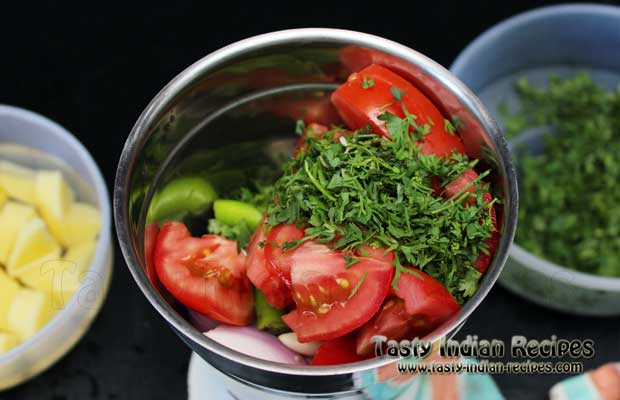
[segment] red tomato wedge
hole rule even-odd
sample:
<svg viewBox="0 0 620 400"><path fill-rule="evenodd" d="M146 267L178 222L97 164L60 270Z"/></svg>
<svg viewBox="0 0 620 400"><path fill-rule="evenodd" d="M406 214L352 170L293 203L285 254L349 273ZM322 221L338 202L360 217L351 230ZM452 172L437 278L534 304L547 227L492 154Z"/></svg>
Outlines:
<svg viewBox="0 0 620 400"><path fill-rule="evenodd" d="M356 73L352 74L346 83L340 86L332 95L332 101L340 115L350 129L359 129L370 123L374 132L389 138L389 134L384 121L379 119L379 115L389 112L399 117L404 117L402 106L406 107L407 111L417 117L416 121L419 125L430 124L430 133L425 135L420 141L421 150L422 154L434 154L444 157L450 155L453 150L464 154L464 147L458 135L449 133L445 128L444 117L431 101L427 98L409 82L393 72L378 65L371 65ZM401 94L402 103L396 101L392 92L394 86ZM365 80L374 82L372 86L365 89L362 85Z"/></svg>
<svg viewBox="0 0 620 400"><path fill-rule="evenodd" d="M292 262L291 277L293 288L293 298L297 305L296 309L282 317L288 326L296 333L300 342L321 341L331 340L344 335L358 328L371 319L381 306L388 292L393 275L393 268L389 263L370 258L360 257L360 262L347 269L344 254L323 245L307 241L291 254Z"/></svg>
<svg viewBox="0 0 620 400"><path fill-rule="evenodd" d="M371 339L375 336L384 336L390 339L399 340L407 337L410 333L412 329L410 324L411 316L406 312L404 301L398 298L394 298L386 301L383 306L373 319L363 326L359 331L356 342L356 352L360 355L366 355L371 354L374 350L374 344Z"/></svg>
<svg viewBox="0 0 620 400"><path fill-rule="evenodd" d="M364 355L373 349L372 337L376 335L385 336L389 339L398 340L412 336L422 337L427 334L457 313L460 309L459 305L447 289L437 281L422 271L414 270L417 275L406 273L401 274L397 284L398 290L392 292L393 299L388 300L378 314L359 331L356 346L358 354Z"/></svg>
<svg viewBox="0 0 620 400"><path fill-rule="evenodd" d="M473 265L480 273L485 273L489 266L492 258L499 244L500 236L495 207L492 205L490 210L492 223L495 229L491 232L491 236L486 240L488 254L481 252L478 256ZM484 200L490 202L492 199L491 193L485 193Z"/></svg>
<svg viewBox="0 0 620 400"><path fill-rule="evenodd" d="M290 288L280 275L276 274L273 267L267 261L265 255L265 247L260 246L261 241L266 243L267 238L264 232L264 225L260 224L256 229L252 237L248 246L248 253L246 261L247 275L251 282L259 289L263 292L267 301L273 306L280 309L285 308L293 303ZM290 281L290 273L289 275L289 283Z"/></svg>
<svg viewBox="0 0 620 400"><path fill-rule="evenodd" d="M427 333L448 319L460 310L460 306L446 288L436 280L422 271L407 267L411 270L415 272L415 275L411 273L402 273L399 278L397 286L396 296L404 301L407 313L413 316L418 320L413 324L418 328L420 333Z"/></svg>
<svg viewBox="0 0 620 400"><path fill-rule="evenodd" d="M155 246L154 259L155 268L160 281L175 298L191 309L219 321L233 325L248 325L253 320L253 289L245 274L245 256L237 253L237 243L215 235L205 235L200 238L192 237L184 224L177 222L166 222L159 232Z"/></svg>
<svg viewBox="0 0 620 400"><path fill-rule="evenodd" d="M483 273L487 270L493 255L499 243L499 232L495 207L492 205L490 208L490 215L494 228L490 236L486 241L488 252L488 254L481 252L474 263L474 267L480 272ZM453 181L446 185L444 189L444 197L449 198L459 193L469 185L476 179L478 178L478 174L472 169L468 169ZM492 197L490 193L486 192L483 198L486 202L492 202ZM468 192L473 193L475 189L473 185L467 189ZM473 204L475 200L472 198L468 199L469 204Z"/></svg>
<svg viewBox="0 0 620 400"><path fill-rule="evenodd" d="M325 342L321 344L311 362L311 365L319 366L322 365L336 365L357 362L368 358L357 355L355 347L355 340L350 336L344 336L333 340Z"/></svg>
<svg viewBox="0 0 620 400"><path fill-rule="evenodd" d="M286 243L291 243L304 237L303 229L297 228L295 224L281 224L271 229L264 246L266 263L272 268L273 272L283 280L290 289L291 285L291 274L292 256L293 250L284 252L283 248Z"/></svg>
<svg viewBox="0 0 620 400"><path fill-rule="evenodd" d="M447 198L454 196L460 192L478 178L478 175L473 169L469 168L451 182L446 185L444 189L444 196ZM466 191L470 193L474 193L475 189L474 185L471 185ZM473 204L475 200L471 197L466 200L471 204Z"/></svg>

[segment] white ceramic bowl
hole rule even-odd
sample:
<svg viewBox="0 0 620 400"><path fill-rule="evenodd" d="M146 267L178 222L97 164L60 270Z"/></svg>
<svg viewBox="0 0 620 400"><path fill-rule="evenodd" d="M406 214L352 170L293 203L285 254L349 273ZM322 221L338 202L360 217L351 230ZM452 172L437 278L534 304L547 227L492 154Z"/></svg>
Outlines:
<svg viewBox="0 0 620 400"><path fill-rule="evenodd" d="M620 7L588 4L572 4L541 8L520 14L500 23L486 31L465 48L451 66L451 71L476 93L492 115L502 123L497 107L502 103L516 107L517 100L513 90L514 80L525 75L532 85L544 85L551 73L566 77L587 69L598 84L610 90L615 89L620 81ZM499 280L504 287L532 301L550 308L580 315L605 316L620 315L620 278L602 277L579 272L553 263L531 254L515 243L511 248L509 258ZM540 138L535 135L523 134L511 141L510 145L514 147L519 144L530 149L539 147ZM527 192L522 192L522 198L527 198Z"/></svg>
<svg viewBox="0 0 620 400"><path fill-rule="evenodd" d="M0 391L14 386L25 381L49 367L71 349L84 334L97 314L104 300L111 277L113 260L113 249L111 243L111 220L110 201L104 179L92 157L80 142L66 130L51 120L29 111L9 106L0 105L0 159L7 159L32 168L52 168L62 170L76 194L78 199L95 205L101 210L102 222L97 248L91 265L78 291L46 325L31 338L0 356Z"/></svg>

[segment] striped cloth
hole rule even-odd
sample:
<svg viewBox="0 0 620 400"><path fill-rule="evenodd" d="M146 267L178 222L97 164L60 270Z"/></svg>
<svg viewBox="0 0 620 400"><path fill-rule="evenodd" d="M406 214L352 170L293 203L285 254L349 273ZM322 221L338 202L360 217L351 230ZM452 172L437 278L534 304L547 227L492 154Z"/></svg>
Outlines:
<svg viewBox="0 0 620 400"><path fill-rule="evenodd" d="M609 363L587 373L565 379L552 387L549 393L550 400L620 400L620 363Z"/></svg>
<svg viewBox="0 0 620 400"><path fill-rule="evenodd" d="M381 377L383 371L379 371L377 375L368 377L368 383L374 382L368 391L370 398L380 400L386 399L409 400L500 400L504 399L493 379L487 374L470 374L466 373L456 374L414 375L406 375L381 382L387 376ZM477 363L477 360L469 358L454 358L449 362L472 363ZM439 358L431 356L426 362L439 360ZM386 369L394 370L394 366L390 365ZM374 373L368 370L369 375Z"/></svg>

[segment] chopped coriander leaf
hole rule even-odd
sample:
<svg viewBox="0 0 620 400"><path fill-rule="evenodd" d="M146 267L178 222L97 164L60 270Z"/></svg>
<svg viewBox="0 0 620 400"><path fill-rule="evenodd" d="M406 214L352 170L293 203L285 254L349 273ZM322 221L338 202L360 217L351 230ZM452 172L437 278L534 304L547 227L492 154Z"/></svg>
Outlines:
<svg viewBox="0 0 620 400"><path fill-rule="evenodd" d="M369 89L373 87L374 85L374 80L372 79L370 79L365 76L364 75L361 83L361 87L364 89Z"/></svg>
<svg viewBox="0 0 620 400"><path fill-rule="evenodd" d="M360 259L359 258L348 255L346 255L344 256L346 263L345 267L348 268L349 268L359 263L360 261Z"/></svg>
<svg viewBox="0 0 620 400"><path fill-rule="evenodd" d="M476 291L478 287L478 283L481 277L481 273L475 269L471 268L466 273L464 277L459 286L459 289L463 291L463 296L466 297L472 296Z"/></svg>
<svg viewBox="0 0 620 400"><path fill-rule="evenodd" d="M451 120L452 124L455 128L456 131L463 128L464 126L464 124L461 119L462 118L457 115L453 114Z"/></svg>
<svg viewBox="0 0 620 400"><path fill-rule="evenodd" d="M392 138L398 137L408 134L410 125L407 120L399 117L389 112L386 112L376 117L380 120L385 122L388 132Z"/></svg>
<svg viewBox="0 0 620 400"><path fill-rule="evenodd" d="M364 271L363 275L361 277L358 281L356 285L350 294L348 298L349 300L352 299L359 290L360 289L368 274L368 271Z"/></svg>
<svg viewBox="0 0 620 400"><path fill-rule="evenodd" d="M220 235L228 239L237 241L238 250L244 249L248 244L253 233L247 223L243 221L234 225L225 224L215 219L209 219L208 224L208 230L210 233Z"/></svg>
<svg viewBox="0 0 620 400"><path fill-rule="evenodd" d="M402 95L403 97L405 93L406 95L407 90L400 91L396 86L392 86L391 88L391 92L394 98L397 102L402 102Z"/></svg>
<svg viewBox="0 0 620 400"><path fill-rule="evenodd" d="M474 199L471 205L465 205L461 198L445 199L436 195L432 182L437 178L444 186L477 163L456 152L445 158L420 153L418 140L429 127L415 125L416 117L405 111L404 119L386 111L380 118L385 121L392 140L388 140L374 134L366 127L346 137L346 147L333 139L339 129L330 130L319 138L307 138L307 150L284 165L282 177L275 182L273 194L280 201L269 204L267 224L272 227L282 223L299 223L305 226L305 240L312 240L349 252L367 244L393 251L396 258L394 287L402 273L416 273L403 266L412 266L425 272L442 283L461 302L471 295L472 283L463 290L463 281L467 275L473 280L470 270L479 253L486 250L486 241L493 225L488 210L488 203L482 198L488 188L479 179L473 183L474 191L466 194ZM348 267L353 267L356 257L346 258Z"/></svg>
<svg viewBox="0 0 620 400"><path fill-rule="evenodd" d="M271 184L267 184L257 182L256 181L254 191L247 188L242 188L236 197L241 201L252 205L258 209L263 212L266 211L267 207L273 202L274 196L274 186Z"/></svg>
<svg viewBox="0 0 620 400"><path fill-rule="evenodd" d="M391 103L387 103L379 107L380 110L384 110L388 108L397 103L398 102L389 102Z"/></svg>
<svg viewBox="0 0 620 400"><path fill-rule="evenodd" d="M452 135L454 135L456 131L456 129L452 122L450 120L446 119L444 119L444 127L445 131L446 131Z"/></svg>

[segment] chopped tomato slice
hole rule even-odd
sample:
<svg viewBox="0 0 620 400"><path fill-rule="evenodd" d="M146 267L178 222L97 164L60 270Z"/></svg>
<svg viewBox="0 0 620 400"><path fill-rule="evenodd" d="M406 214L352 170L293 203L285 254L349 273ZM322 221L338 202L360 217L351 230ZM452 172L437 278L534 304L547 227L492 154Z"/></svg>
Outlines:
<svg viewBox="0 0 620 400"><path fill-rule="evenodd" d="M366 355L371 354L374 350L374 344L371 339L375 336L384 336L391 340L399 340L407 337L410 333L412 329L410 322L411 316L406 312L404 300L396 298L392 298L387 300L383 306L373 319L363 326L359 331L356 343L356 352L360 355Z"/></svg>
<svg viewBox="0 0 620 400"><path fill-rule="evenodd" d="M360 356L356 353L354 337L348 336L344 336L339 338L325 342L321 344L311 362L311 365L319 366L322 365L336 365L357 362L368 358Z"/></svg>
<svg viewBox="0 0 620 400"><path fill-rule="evenodd" d="M432 331L457 313L460 309L459 305L447 289L436 280L421 271L406 267L416 273L401 273L397 285L398 291L392 291L393 298L387 301L379 313L368 323L362 327L358 336L356 347L358 354L364 355L373 349L372 337L378 335L385 336L389 339L398 340L412 336L422 337Z"/></svg>
<svg viewBox="0 0 620 400"><path fill-rule="evenodd" d="M184 224L177 222L166 222L159 232L155 246L154 263L159 280L176 299L189 308L219 321L234 325L248 325L253 320L253 289L245 274L245 256L237 253L237 243L216 235L205 235L200 238L192 237Z"/></svg>
<svg viewBox="0 0 620 400"><path fill-rule="evenodd" d="M446 185L444 189L444 197L449 198L456 195L478 178L478 175L473 169L469 168L451 182ZM474 193L475 189L474 184L465 191L469 193ZM471 204L473 204L475 200L471 197L466 200Z"/></svg>
<svg viewBox="0 0 620 400"><path fill-rule="evenodd" d="M479 272L484 273L488 269L493 255L499 243L499 232L496 211L494 205L491 205L489 212L494 228L486 242L488 254L481 252L478 256L474 263L474 266ZM444 197L449 198L459 193L478 178L478 174L472 169L467 169L458 177L453 181L446 185L444 189ZM492 201L492 195L487 191L484 195L483 200L488 203ZM473 193L475 189L473 185L466 190L470 193ZM476 200L470 197L467 201L471 204Z"/></svg>
<svg viewBox="0 0 620 400"><path fill-rule="evenodd" d="M460 306L448 290L439 282L422 271L410 267L406 267L415 273L402 273L399 278L397 286L396 296L404 300L407 312L417 318L416 325L419 329L419 333L427 333L448 319L460 310Z"/></svg>
<svg viewBox="0 0 620 400"><path fill-rule="evenodd" d="M264 246L265 254L265 258L268 264L276 275L280 277L290 289L291 285L291 268L292 260L291 255L293 251L285 251L284 248L287 243L292 243L304 237L304 231L293 224L281 224L271 229L268 235Z"/></svg>
<svg viewBox="0 0 620 400"><path fill-rule="evenodd" d="M472 129L475 124L468 122L469 118L463 107L453 94L446 89L435 85L429 85L428 78L422 69L396 56L374 49L357 46L346 46L339 51L339 58L342 64L349 73L360 71L372 64L377 64L393 72L408 81L417 88L445 115L459 115L462 125ZM467 151L467 144L464 143L465 147Z"/></svg>
<svg viewBox="0 0 620 400"><path fill-rule="evenodd" d="M267 301L273 306L280 309L285 308L294 302L291 296L290 287L266 260L265 254L265 250L267 238L264 232L265 226L261 223L256 229L252 237L248 246L248 253L246 263L248 277L255 286L262 291ZM263 242L263 247L260 246Z"/></svg>
<svg viewBox="0 0 620 400"><path fill-rule="evenodd" d="M360 257L358 263L348 268L343 253L323 245L311 242L305 242L291 254L292 261L291 278L293 289L293 298L297 305L296 309L282 317L288 326L295 332L300 342L323 341L338 338L358 328L371 319L381 306L388 292L393 275L393 268L389 263L366 257Z"/></svg>
<svg viewBox="0 0 620 400"><path fill-rule="evenodd" d="M494 229L491 233L491 235L486 241L487 248L488 254L481 252L478 256L473 265L480 273L485 273L489 266L492 258L499 244L500 237L498 224L496 210L494 205L492 205L490 211L491 219ZM487 191L483 198L486 202L490 202L492 200L492 196Z"/></svg>
<svg viewBox="0 0 620 400"><path fill-rule="evenodd" d="M389 112L401 118L405 116L402 106L405 106L408 112L416 116L416 123L421 126L428 124L431 132L423 136L419 143L423 154L435 154L442 157L448 156L454 151L464 154L464 147L458 135L448 132L445 127L443 115L428 98L409 82L393 72L379 65L371 65L356 73L351 75L346 83L340 86L332 95L332 101L340 115L350 129L359 129L370 123L374 133L390 138L385 122L379 119L380 115ZM401 94L402 103L397 101L392 92L392 88L396 88ZM363 82L373 81L373 85L364 89Z"/></svg>

